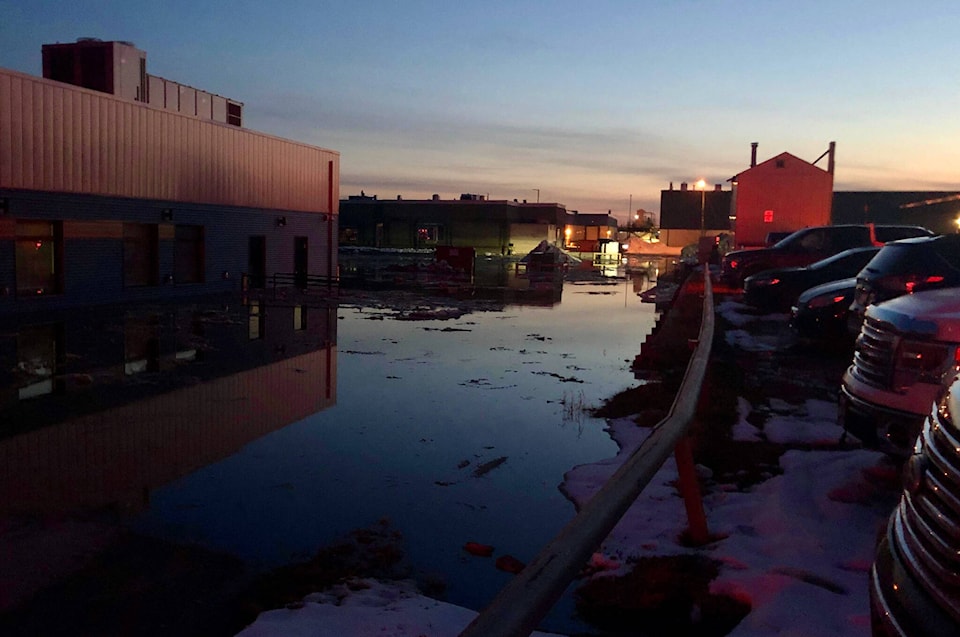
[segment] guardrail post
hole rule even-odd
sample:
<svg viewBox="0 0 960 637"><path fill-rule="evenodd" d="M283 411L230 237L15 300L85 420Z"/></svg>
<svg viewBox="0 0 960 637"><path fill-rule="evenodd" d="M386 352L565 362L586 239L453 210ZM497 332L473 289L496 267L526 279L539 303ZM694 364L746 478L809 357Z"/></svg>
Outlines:
<svg viewBox="0 0 960 637"><path fill-rule="evenodd" d="M688 519L688 527L685 540L695 546L701 546L707 544L710 540L695 464L693 458L691 441L689 435L683 435L678 441L675 447L674 452L679 478L679 488L683 498Z"/></svg>

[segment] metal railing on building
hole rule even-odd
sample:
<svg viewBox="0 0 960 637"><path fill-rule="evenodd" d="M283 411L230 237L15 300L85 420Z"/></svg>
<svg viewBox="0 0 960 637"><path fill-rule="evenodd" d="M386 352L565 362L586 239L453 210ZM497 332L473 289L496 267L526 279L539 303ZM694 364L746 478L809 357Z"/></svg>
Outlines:
<svg viewBox="0 0 960 637"><path fill-rule="evenodd" d="M308 291L313 290L319 290L336 291L339 286L339 276L333 276L295 273L275 273L271 275L258 275L243 273L241 277L241 290L246 291L256 289L269 289L274 292L282 288L295 288Z"/></svg>
<svg viewBox="0 0 960 637"><path fill-rule="evenodd" d="M281 305L300 304L326 303L329 298L339 296L339 280L338 276L314 275L306 275L298 273L275 273L271 275L254 275L245 272L241 276L241 294L246 304L249 300L258 300Z"/></svg>

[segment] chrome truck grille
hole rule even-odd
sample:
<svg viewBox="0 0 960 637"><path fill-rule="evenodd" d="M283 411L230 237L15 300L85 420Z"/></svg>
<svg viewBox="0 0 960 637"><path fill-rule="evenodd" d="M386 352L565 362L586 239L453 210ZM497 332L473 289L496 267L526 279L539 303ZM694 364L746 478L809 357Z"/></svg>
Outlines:
<svg viewBox="0 0 960 637"><path fill-rule="evenodd" d="M918 453L909 460L905 472L906 487L893 521L893 538L909 571L938 604L960 623L960 433L953 422L946 398L940 403L926 423L917 444Z"/></svg>
<svg viewBox="0 0 960 637"><path fill-rule="evenodd" d="M890 328L880 321L866 316L856 343L852 372L860 381L882 389L890 389L892 385L898 337Z"/></svg>

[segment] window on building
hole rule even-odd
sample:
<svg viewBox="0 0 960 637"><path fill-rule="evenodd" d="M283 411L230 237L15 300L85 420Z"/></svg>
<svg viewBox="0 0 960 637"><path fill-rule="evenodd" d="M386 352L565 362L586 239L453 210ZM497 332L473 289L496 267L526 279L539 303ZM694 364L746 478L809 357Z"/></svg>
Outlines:
<svg viewBox="0 0 960 637"><path fill-rule="evenodd" d="M781 159L777 159L775 163L776 168L780 169L785 168L785 160Z"/></svg>
<svg viewBox="0 0 960 637"><path fill-rule="evenodd" d="M567 230L570 232L565 231L565 235L566 235L569 242L574 242L581 241L587 238L586 235L586 228L583 226L567 226Z"/></svg>
<svg viewBox="0 0 960 637"><path fill-rule="evenodd" d="M17 366L15 372L18 398L22 400L53 393L63 388L57 386L58 368L62 368L65 355L63 344L63 324L36 325L22 328L17 335Z"/></svg>
<svg viewBox="0 0 960 637"><path fill-rule="evenodd" d="M440 226L435 224L423 224L418 226L417 233L418 244L429 244L438 243L440 236Z"/></svg>
<svg viewBox="0 0 960 637"><path fill-rule="evenodd" d="M356 227L341 227L339 234L339 243L342 245L355 245L358 240L358 232Z"/></svg>
<svg viewBox="0 0 960 637"><path fill-rule="evenodd" d="M204 283L204 226L188 225L177 225L175 229L174 270L174 279L176 283Z"/></svg>
<svg viewBox="0 0 960 637"><path fill-rule="evenodd" d="M33 296L58 293L62 292L61 262L62 226L61 222L37 221L16 221L15 258L17 294L21 296Z"/></svg>
<svg viewBox="0 0 960 637"><path fill-rule="evenodd" d="M258 340L264 338L264 330L263 317L261 311L261 305L259 301L251 301L248 307L248 336L249 340Z"/></svg>
<svg viewBox="0 0 960 637"><path fill-rule="evenodd" d="M196 312L191 315L189 329L184 329L186 325L178 326L176 333L176 347L175 360L179 363L183 363L203 360L203 348L200 344L206 341L206 317L204 312Z"/></svg>
<svg viewBox="0 0 960 637"><path fill-rule="evenodd" d="M295 331L301 331L307 329L307 308L301 305L294 305L293 310L294 325L293 327Z"/></svg>
<svg viewBox="0 0 960 637"><path fill-rule="evenodd" d="M127 317L124 324L124 371L127 376L147 372L157 372L160 368L160 321L157 315L145 316Z"/></svg>
<svg viewBox="0 0 960 637"><path fill-rule="evenodd" d="M123 223L123 251L124 285L128 287L149 286L157 285L159 278L158 237L158 225L152 224Z"/></svg>

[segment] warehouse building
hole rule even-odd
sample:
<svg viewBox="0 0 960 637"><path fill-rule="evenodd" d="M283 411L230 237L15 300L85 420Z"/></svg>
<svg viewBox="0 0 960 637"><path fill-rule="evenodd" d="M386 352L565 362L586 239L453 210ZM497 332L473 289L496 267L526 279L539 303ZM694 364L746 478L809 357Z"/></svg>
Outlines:
<svg viewBox="0 0 960 637"><path fill-rule="evenodd" d="M239 290L242 282L261 287L274 276L302 285L335 281L340 153L244 129L242 103L146 73L146 54L130 43L83 39L74 43L43 46L43 79L0 68L0 262L0 313L40 311L96 303L146 301Z"/></svg>

